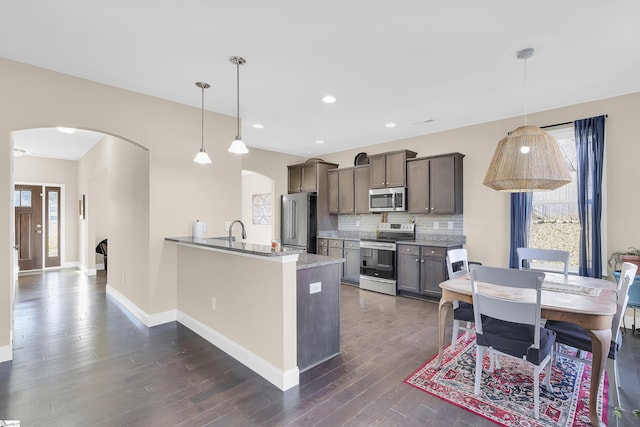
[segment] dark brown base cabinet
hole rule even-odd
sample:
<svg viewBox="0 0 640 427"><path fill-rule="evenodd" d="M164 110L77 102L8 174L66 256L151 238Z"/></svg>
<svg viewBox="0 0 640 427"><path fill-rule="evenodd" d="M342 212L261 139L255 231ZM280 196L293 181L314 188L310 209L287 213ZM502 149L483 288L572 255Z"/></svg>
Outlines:
<svg viewBox="0 0 640 427"><path fill-rule="evenodd" d="M340 265L340 280L345 283L355 285L359 285L359 276L360 256L359 241L355 240L330 239L326 238L318 238L318 254L332 257L345 259L344 263Z"/></svg>
<svg viewBox="0 0 640 427"><path fill-rule="evenodd" d="M359 284L360 266L360 256L359 241L345 240L344 243L344 257L345 261L343 267L343 281L352 284Z"/></svg>
<svg viewBox="0 0 640 427"><path fill-rule="evenodd" d="M446 251L449 249L460 248L460 245L449 247L440 247L409 245L397 245L397 280L398 290L400 294L406 294L414 296L421 296L439 298L441 295L441 290L439 284L448 279L446 264Z"/></svg>

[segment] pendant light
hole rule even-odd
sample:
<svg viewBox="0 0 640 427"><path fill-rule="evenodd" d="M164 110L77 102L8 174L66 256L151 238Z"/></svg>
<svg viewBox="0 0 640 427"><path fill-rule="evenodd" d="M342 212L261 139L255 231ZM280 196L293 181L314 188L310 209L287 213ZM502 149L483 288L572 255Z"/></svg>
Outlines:
<svg viewBox="0 0 640 427"><path fill-rule="evenodd" d="M483 184L498 191L513 192L547 191L554 190L571 182L568 167L555 137L545 132L537 126L527 126L526 94L526 60L534 54L534 48L527 48L518 51L517 58L524 60L524 125L511 132L499 142L484 179Z"/></svg>
<svg viewBox="0 0 640 427"><path fill-rule="evenodd" d="M201 147L200 149L194 158L193 161L200 164L209 164L212 162L204 147L204 90L210 87L209 83L201 82L196 82L195 85L202 89L202 97L201 120Z"/></svg>
<svg viewBox="0 0 640 427"><path fill-rule="evenodd" d="M228 149L229 152L237 154L244 154L249 152L245 144L242 140L241 136L240 121L240 95L239 72L239 67L247 62L241 57L237 56L233 56L229 58L230 62L236 65L237 73L237 132L236 136L234 140Z"/></svg>

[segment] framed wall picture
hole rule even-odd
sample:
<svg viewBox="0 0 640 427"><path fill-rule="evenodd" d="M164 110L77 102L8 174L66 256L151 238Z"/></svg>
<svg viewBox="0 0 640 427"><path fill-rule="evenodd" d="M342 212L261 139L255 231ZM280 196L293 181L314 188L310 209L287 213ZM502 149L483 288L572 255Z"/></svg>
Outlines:
<svg viewBox="0 0 640 427"><path fill-rule="evenodd" d="M266 193L262 194L254 194L252 197L252 224L265 225L271 224L272 216L272 197L271 193Z"/></svg>

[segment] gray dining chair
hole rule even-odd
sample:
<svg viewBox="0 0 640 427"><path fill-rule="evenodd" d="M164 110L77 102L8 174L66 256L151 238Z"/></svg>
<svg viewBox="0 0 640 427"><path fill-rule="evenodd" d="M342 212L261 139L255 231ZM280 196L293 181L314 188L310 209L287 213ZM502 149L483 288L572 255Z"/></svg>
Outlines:
<svg viewBox="0 0 640 427"><path fill-rule="evenodd" d="M546 367L545 384L547 391L552 391L551 382L551 358L555 335L553 331L540 326L541 310L541 290L545 274L543 272L478 266L471 269L471 278L476 335L476 366L474 394L480 395L483 368L482 363L486 351L515 358L524 362L533 367L533 389L535 418L539 419L540 396L539 389L540 374ZM535 291L536 298L511 298L520 294L523 289ZM483 282L483 287L478 286L479 282Z"/></svg>
<svg viewBox="0 0 640 427"><path fill-rule="evenodd" d="M523 269L523 261L541 261L558 262L563 264L563 272L566 277L568 274L568 270L570 254L569 251L553 249L527 248L521 248L516 248L518 259L518 269Z"/></svg>
<svg viewBox="0 0 640 427"><path fill-rule="evenodd" d="M638 266L626 262L622 264L618 288L617 303L616 313L613 318L611 328L612 332L611 341L606 364L606 371L608 375L609 381L613 383L613 388L614 402L615 406L619 406L619 396L618 389L620 385L619 375L617 365L617 357L622 345L622 334L620 329L629 298L629 289L634 280ZM582 362L591 364L591 360L585 357L582 352L592 353L591 338L583 328L573 323L553 320L547 320L545 327L555 332L557 344L563 344L578 350L575 356L561 351L557 345L555 350L556 356L560 356L578 360Z"/></svg>
<svg viewBox="0 0 640 427"><path fill-rule="evenodd" d="M453 349L457 342L459 330L461 329L465 331L464 339L468 340L473 329L472 324L474 320L473 305L462 301L453 301L453 329L451 343ZM469 273L469 266L466 249L452 249L447 251L446 263L448 272L449 279L450 279ZM464 327L459 323L464 321Z"/></svg>

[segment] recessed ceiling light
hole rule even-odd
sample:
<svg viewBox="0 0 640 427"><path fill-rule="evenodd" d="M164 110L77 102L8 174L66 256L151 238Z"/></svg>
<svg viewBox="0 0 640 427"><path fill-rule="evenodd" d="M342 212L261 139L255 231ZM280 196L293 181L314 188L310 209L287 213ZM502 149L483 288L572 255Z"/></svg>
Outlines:
<svg viewBox="0 0 640 427"><path fill-rule="evenodd" d="M323 97L322 100L324 103L331 104L336 102L336 98L334 96L330 95L327 95Z"/></svg>
<svg viewBox="0 0 640 427"><path fill-rule="evenodd" d="M388 123L386 123L385 126L387 128L394 128L396 127L396 123L390 122Z"/></svg>
<svg viewBox="0 0 640 427"><path fill-rule="evenodd" d="M77 130L74 128L62 127L58 127L56 128L59 132L68 134L72 134Z"/></svg>
<svg viewBox="0 0 640 427"><path fill-rule="evenodd" d="M315 143L318 144L323 144L326 142L323 140L316 140Z"/></svg>
<svg viewBox="0 0 640 427"><path fill-rule="evenodd" d="M259 123L256 123L252 125L253 128L258 129L263 129L264 127L263 125Z"/></svg>

